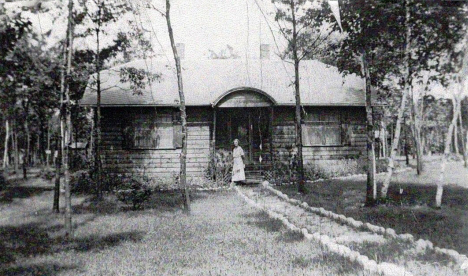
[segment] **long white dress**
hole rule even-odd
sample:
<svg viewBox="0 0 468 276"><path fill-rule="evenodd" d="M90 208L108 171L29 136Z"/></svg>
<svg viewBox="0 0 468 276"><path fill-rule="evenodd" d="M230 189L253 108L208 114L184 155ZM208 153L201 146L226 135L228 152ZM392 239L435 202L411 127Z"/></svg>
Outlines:
<svg viewBox="0 0 468 276"><path fill-rule="evenodd" d="M244 156L244 152L243 149L239 146L238 146L234 148L233 153L233 162L232 181L234 182L241 181L245 181L244 162L243 164L242 156Z"/></svg>

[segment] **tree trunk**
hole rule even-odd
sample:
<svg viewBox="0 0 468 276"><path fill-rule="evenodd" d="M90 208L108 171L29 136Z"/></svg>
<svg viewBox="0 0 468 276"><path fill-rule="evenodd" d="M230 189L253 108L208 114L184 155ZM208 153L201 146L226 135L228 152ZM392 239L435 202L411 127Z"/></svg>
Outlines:
<svg viewBox="0 0 468 276"><path fill-rule="evenodd" d="M296 10L294 1L290 1L291 9L293 30L292 37L293 57L294 61L295 77L294 81L295 89L295 126L296 132L295 141L297 149L297 173L298 177L297 181L298 191L301 193L306 193L303 157L302 130L301 98L300 91L300 70L299 72L300 60L298 54L298 44L297 46L298 35L296 17Z"/></svg>
<svg viewBox="0 0 468 276"><path fill-rule="evenodd" d="M457 123L455 123L454 128L453 138L454 140L454 152L455 152L457 157L458 157L460 153L459 151L458 134L458 128ZM458 116L456 117L457 121L458 121ZM455 114L455 110L454 110L453 114ZM455 106L453 107L455 108Z"/></svg>
<svg viewBox="0 0 468 276"><path fill-rule="evenodd" d="M382 155L383 157L387 157L388 153L387 144L387 135L386 131L387 129L386 124L384 119L383 117L381 122L382 136L382 142L381 140L382 146Z"/></svg>
<svg viewBox="0 0 468 276"><path fill-rule="evenodd" d="M55 182L54 193L53 210L56 214L60 212L59 206L60 194L60 181L61 175L60 177L61 170L62 154L61 139L62 141L61 135L58 135L56 141L56 146L57 156L55 159Z"/></svg>
<svg viewBox="0 0 468 276"><path fill-rule="evenodd" d="M461 99L457 99L457 96L453 96L453 104L454 108L452 121L447 132L445 143L444 154L442 160L440 176L439 180L437 184L436 201L436 207L440 208L441 207L443 191L444 183L444 179L445 169L448 157L450 153L451 142L454 128L457 122L458 117L458 113L461 112ZM458 75L459 94L460 98L465 90L465 83L468 73L468 49L464 48L464 55L462 63L462 67ZM468 31L465 35L465 41L468 40Z"/></svg>
<svg viewBox="0 0 468 276"><path fill-rule="evenodd" d="M464 167L467 168L468 166L468 160L467 162L468 156L468 129L466 132L465 144L464 155Z"/></svg>
<svg viewBox="0 0 468 276"><path fill-rule="evenodd" d="M48 169L50 166L50 158L51 154L50 143L50 124L48 119L47 126L47 150L49 154L46 153L46 165Z"/></svg>
<svg viewBox="0 0 468 276"><path fill-rule="evenodd" d="M14 146L14 167L16 176L19 177L20 173L19 166L19 154L18 141L16 125L16 120L14 120L14 126L12 129L12 135Z"/></svg>
<svg viewBox="0 0 468 276"><path fill-rule="evenodd" d="M25 151L23 155L23 162L22 166L23 172L23 178L26 179L27 179L27 168L29 164L30 144L30 133L28 124L27 120L28 114L28 104L26 104L25 109L25 115L26 113L24 124L24 130L26 134L27 143Z"/></svg>
<svg viewBox="0 0 468 276"><path fill-rule="evenodd" d="M459 125L460 139L461 144L463 159L464 163L464 167L467 167L467 152L466 148L467 146L467 142L464 137L464 133L465 133L463 125L462 114L462 113L460 110L458 118L460 126ZM461 110L461 105L462 101L460 101L460 108Z"/></svg>
<svg viewBox="0 0 468 276"><path fill-rule="evenodd" d="M420 126L420 122L418 118L418 115L412 115L411 122L412 126L411 126L413 137L413 139L415 143L416 151L416 157L417 165L416 167L417 171L418 176L422 173L423 169L422 150L421 133Z"/></svg>
<svg viewBox="0 0 468 276"><path fill-rule="evenodd" d="M454 129L458 119L458 113L461 110L456 98L454 96L454 110L453 117L446 135L444 150L444 154L442 158L440 175L439 176L439 180L437 184L436 201L436 207L439 208L441 207L443 193L445 172L448 156L449 158L452 140Z"/></svg>
<svg viewBox="0 0 468 276"><path fill-rule="evenodd" d="M65 126L62 147L63 156L64 178L65 200L65 229L67 238L71 239L73 237L73 233L71 211L71 190L70 186L69 159L69 154L70 132L71 128L70 123L70 87L71 69L71 65L73 49L73 22L72 20L73 0L69 0L68 7L69 11L68 20L68 41L67 62L66 71L64 103L64 107L62 110L64 114L60 117Z"/></svg>
<svg viewBox="0 0 468 276"><path fill-rule="evenodd" d="M3 162L3 166L5 173L7 172L9 164L8 151L8 145L10 134L9 125L9 121L7 118L5 121L5 134L4 151Z"/></svg>
<svg viewBox="0 0 468 276"><path fill-rule="evenodd" d="M97 92L96 117L95 130L96 130L95 149L95 160L96 182L96 195L98 199L102 199L102 174L101 151L101 143L102 139L101 126L101 76L100 71L101 71L100 48L100 38L101 20L99 19L98 22L98 28L96 28L96 41L97 45L96 58L96 62ZM99 18L100 18L101 14L101 7L99 7Z"/></svg>
<svg viewBox="0 0 468 276"><path fill-rule="evenodd" d="M361 66L363 73L365 77L366 91L366 104L367 138L367 175L366 196L366 200L365 205L370 206L374 205L377 198L377 190L375 178L376 171L375 150L374 132L373 119L372 104L371 99L371 82L370 75L368 67L367 54L363 48L361 51Z"/></svg>
<svg viewBox="0 0 468 276"><path fill-rule="evenodd" d="M407 98L408 92L407 81L405 84L405 88L403 91L401 102L399 107L398 112L395 130L388 163L387 172L383 184L381 192L381 197L386 199L387 194L394 168L394 161L396 157L398 149L398 146L400 138L402 121L404 114Z"/></svg>
<svg viewBox="0 0 468 276"><path fill-rule="evenodd" d="M181 187L184 192L184 208L185 212L190 213L190 198L188 189L186 181L186 166L187 144L187 127L186 114L185 97L183 87L183 83L181 67L180 60L175 43L174 38L173 32L170 19L170 0L166 0L166 19L168 30L170 40L175 62L177 74L179 95L180 101L180 107L182 127L182 148L180 156L180 173L179 178Z"/></svg>

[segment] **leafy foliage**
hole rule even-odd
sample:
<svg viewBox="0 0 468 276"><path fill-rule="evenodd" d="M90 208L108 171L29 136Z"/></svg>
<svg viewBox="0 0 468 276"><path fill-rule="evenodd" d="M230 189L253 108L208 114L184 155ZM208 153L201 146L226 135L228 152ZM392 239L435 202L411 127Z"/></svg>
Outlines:
<svg viewBox="0 0 468 276"><path fill-rule="evenodd" d="M299 60L308 59L314 59L318 57L324 56L324 52L328 50L328 46L334 43L332 38L338 33L333 33L333 29L330 28L332 24L328 24L325 20L331 12L329 5L326 1L292 0L272 0L276 8L275 20L278 24L279 30L288 43L287 48L282 58L294 58L293 53L296 48L297 54ZM294 17L292 11L291 4L294 4ZM297 37L293 34L295 29Z"/></svg>
<svg viewBox="0 0 468 276"><path fill-rule="evenodd" d="M123 177L115 192L118 199L126 204L131 204L134 211L135 210L140 209L143 203L147 201L151 197L152 191L147 183L147 180L139 178L133 177Z"/></svg>
<svg viewBox="0 0 468 276"><path fill-rule="evenodd" d="M144 69L139 69L132 67L124 67L120 69L120 83L130 83L130 88L133 93L137 95L141 95L143 94L142 90L145 89L147 82L149 86L150 84L156 80L158 80L161 78L161 74L151 73Z"/></svg>

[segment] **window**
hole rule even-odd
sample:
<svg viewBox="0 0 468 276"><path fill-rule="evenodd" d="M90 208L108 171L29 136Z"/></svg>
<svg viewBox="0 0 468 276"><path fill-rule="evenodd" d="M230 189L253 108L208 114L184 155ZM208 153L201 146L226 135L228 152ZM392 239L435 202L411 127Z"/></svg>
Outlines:
<svg viewBox="0 0 468 276"><path fill-rule="evenodd" d="M131 149L172 149L180 147L181 133L180 125L174 122L174 115L170 110L157 112L155 109L143 109L132 113L127 117L123 128L124 144L124 148Z"/></svg>
<svg viewBox="0 0 468 276"><path fill-rule="evenodd" d="M342 137L341 114L340 110L322 109L314 110L306 115L304 119L304 123L302 129L302 138L304 146L338 146L342 145Z"/></svg>

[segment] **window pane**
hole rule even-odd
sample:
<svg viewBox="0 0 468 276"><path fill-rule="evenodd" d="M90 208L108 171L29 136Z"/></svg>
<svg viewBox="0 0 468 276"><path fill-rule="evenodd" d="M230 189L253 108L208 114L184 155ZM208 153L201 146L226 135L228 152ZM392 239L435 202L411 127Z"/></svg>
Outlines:
<svg viewBox="0 0 468 276"><path fill-rule="evenodd" d="M326 145L340 145L341 143L341 126L339 125L326 125L328 126L324 126L323 135L325 136L326 140Z"/></svg>
<svg viewBox="0 0 468 276"><path fill-rule="evenodd" d="M303 145L308 146L312 146L325 145L325 140L323 136L322 125L317 125L305 124L307 125L303 125Z"/></svg>
<svg viewBox="0 0 468 276"><path fill-rule="evenodd" d="M169 149L174 148L174 129L172 121L172 114L159 114L155 112L142 112L134 114L133 119L129 121L127 126L123 130L124 134L126 138L125 145L127 148L140 149Z"/></svg>
<svg viewBox="0 0 468 276"><path fill-rule="evenodd" d="M304 124L303 127L303 146L324 146L337 145L341 145L341 126L337 124L329 125L325 124L319 125L321 124Z"/></svg>

